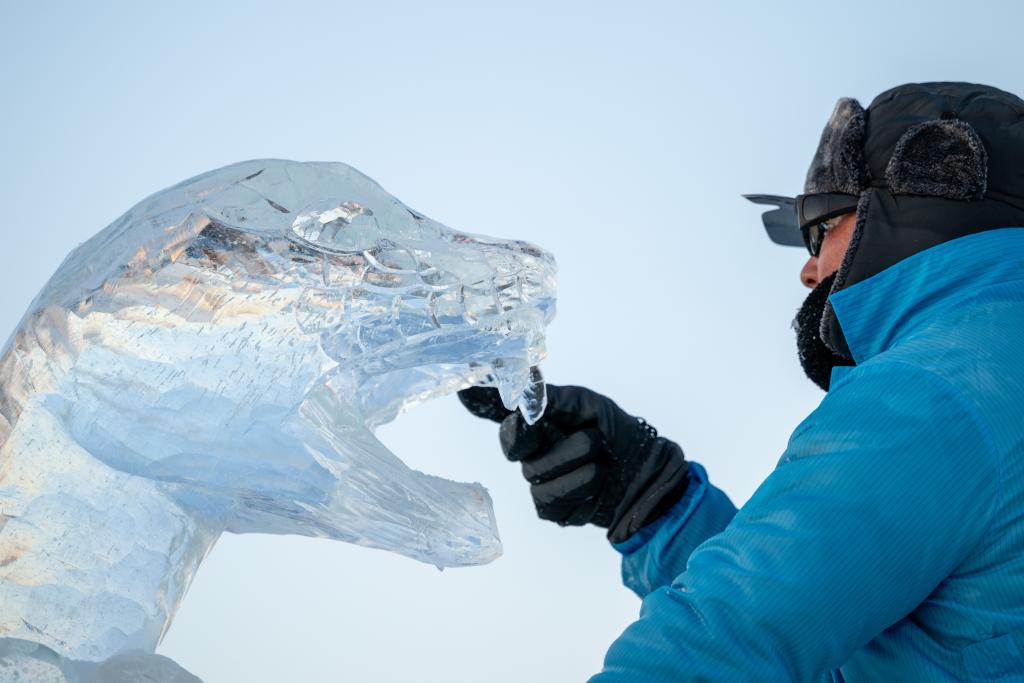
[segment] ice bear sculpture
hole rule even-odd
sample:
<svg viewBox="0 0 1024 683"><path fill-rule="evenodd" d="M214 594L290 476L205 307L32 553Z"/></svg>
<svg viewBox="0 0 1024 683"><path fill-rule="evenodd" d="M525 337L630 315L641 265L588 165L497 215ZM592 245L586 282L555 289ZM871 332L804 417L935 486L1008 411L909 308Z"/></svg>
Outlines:
<svg viewBox="0 0 1024 683"><path fill-rule="evenodd" d="M103 661L154 652L199 564L222 532L262 532L326 537L389 550L441 567L487 563L501 553L489 495L480 484L457 483L409 469L374 437L373 429L418 402L474 384L498 386L505 404L536 420L544 408L543 383L536 368L544 353L544 328L555 313L555 264L550 255L533 245L456 232L408 208L367 177L345 164L255 159L203 174L147 198L68 256L29 308L0 357L0 676L13 661L43 662L76 660L91 664L76 675L85 682Z"/></svg>

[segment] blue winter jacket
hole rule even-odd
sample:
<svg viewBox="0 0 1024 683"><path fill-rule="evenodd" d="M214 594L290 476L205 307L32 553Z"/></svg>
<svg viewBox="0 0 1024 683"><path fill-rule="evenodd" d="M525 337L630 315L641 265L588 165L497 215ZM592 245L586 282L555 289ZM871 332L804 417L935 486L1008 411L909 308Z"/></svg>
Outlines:
<svg viewBox="0 0 1024 683"><path fill-rule="evenodd" d="M1006 228L963 237L920 253L830 298L858 365L833 370L831 388L819 407L796 428L776 468L739 512L694 462L688 492L667 514L621 545L623 582L644 599L639 618L610 646L603 670L590 683L655 683L687 681L1024 681L1024 228Z"/></svg>

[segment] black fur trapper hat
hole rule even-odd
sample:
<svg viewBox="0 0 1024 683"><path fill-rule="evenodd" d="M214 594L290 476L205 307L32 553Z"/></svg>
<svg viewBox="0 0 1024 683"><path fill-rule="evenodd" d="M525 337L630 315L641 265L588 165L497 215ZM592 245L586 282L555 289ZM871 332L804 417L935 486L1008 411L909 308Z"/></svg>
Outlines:
<svg viewBox="0 0 1024 683"><path fill-rule="evenodd" d="M866 110L853 98L839 100L825 128L806 178L804 193L838 193L859 195L854 233L832 287L831 294L862 281L912 255L949 240L990 229L1024 226L1024 100L991 86L964 83L944 82L900 85L877 96ZM820 330L821 338L834 352L852 361L852 355L830 304L826 304Z"/></svg>

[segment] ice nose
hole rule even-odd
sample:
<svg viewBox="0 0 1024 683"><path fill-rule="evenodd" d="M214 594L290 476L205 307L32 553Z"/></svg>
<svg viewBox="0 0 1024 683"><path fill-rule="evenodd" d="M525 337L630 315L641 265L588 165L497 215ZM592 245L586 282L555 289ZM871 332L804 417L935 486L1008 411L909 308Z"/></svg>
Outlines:
<svg viewBox="0 0 1024 683"><path fill-rule="evenodd" d="M496 304L503 313L525 304L545 311L545 323L553 314L557 268L555 260L551 254L531 243L519 240L504 240L466 233L453 232L449 239L457 246L455 251L459 256L459 262L448 263L448 269L460 279L468 297L466 311L471 320L477 313L481 318L490 313L490 306Z"/></svg>
<svg viewBox="0 0 1024 683"><path fill-rule="evenodd" d="M539 310L543 313L543 324L549 324L555 313L557 264L553 256L541 248L527 242L519 241L510 241L507 248L513 255L514 263L492 263L492 267L497 274L494 285L500 302L504 300L513 306L526 305Z"/></svg>

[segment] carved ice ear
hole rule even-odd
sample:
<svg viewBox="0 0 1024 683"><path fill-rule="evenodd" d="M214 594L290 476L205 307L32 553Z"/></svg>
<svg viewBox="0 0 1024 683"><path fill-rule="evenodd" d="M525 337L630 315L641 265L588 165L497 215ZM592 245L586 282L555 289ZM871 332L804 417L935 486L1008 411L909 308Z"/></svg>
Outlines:
<svg viewBox="0 0 1024 683"><path fill-rule="evenodd" d="M869 184L869 176L863 154L863 147L865 132L865 111L857 100L852 98L843 98L838 101L832 114L822 133L817 150L806 176L805 193L835 192L857 195Z"/></svg>
<svg viewBox="0 0 1024 683"><path fill-rule="evenodd" d="M986 191L987 179L987 153L979 136L969 123L953 118L945 118L926 122L910 127L898 141L886 169L886 181L892 194L909 194L933 196L959 200L980 199Z"/></svg>

